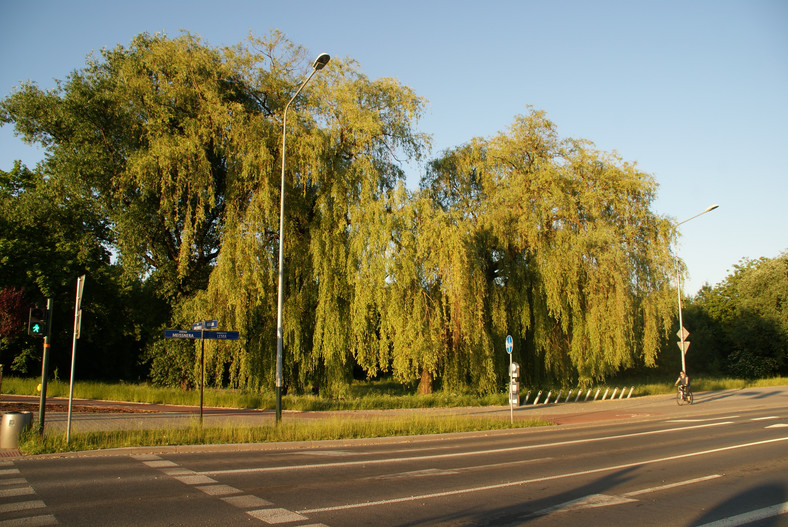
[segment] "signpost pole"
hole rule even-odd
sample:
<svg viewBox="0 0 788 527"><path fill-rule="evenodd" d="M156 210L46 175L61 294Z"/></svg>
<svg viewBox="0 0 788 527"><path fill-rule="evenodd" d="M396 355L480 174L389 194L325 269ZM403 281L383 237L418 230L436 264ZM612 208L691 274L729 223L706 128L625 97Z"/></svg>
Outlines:
<svg viewBox="0 0 788 527"><path fill-rule="evenodd" d="M40 395L39 418L38 428L39 434L43 435L44 429L46 405L47 379L49 363L50 349L50 340L52 320L53 301L50 297L47 301L47 311L45 315L47 319L46 334L44 338L42 366L42 378L40 386Z"/></svg>
<svg viewBox="0 0 788 527"><path fill-rule="evenodd" d="M509 357L509 380L508 395L510 407L510 424L513 424L513 387L514 385L513 370L512 366L513 362L512 356L513 348L513 340L511 335L507 335L506 340L506 350Z"/></svg>
<svg viewBox="0 0 788 527"><path fill-rule="evenodd" d="M200 424L202 428L203 422L203 412L204 390L204 353L205 331L206 322L207 321L203 320L201 326L201 355L200 392Z"/></svg>
<svg viewBox="0 0 788 527"><path fill-rule="evenodd" d="M77 341L80 337L81 327L81 305L82 297L86 275L83 275L77 279L74 327L72 345L72 354L68 411L66 440L68 445L70 441L72 417L73 395L75 371L75 362Z"/></svg>

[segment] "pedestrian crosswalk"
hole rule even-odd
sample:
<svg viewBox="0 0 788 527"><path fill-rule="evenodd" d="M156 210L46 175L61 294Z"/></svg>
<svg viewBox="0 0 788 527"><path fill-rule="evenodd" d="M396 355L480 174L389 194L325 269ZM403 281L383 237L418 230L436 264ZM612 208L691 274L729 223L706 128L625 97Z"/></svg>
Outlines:
<svg viewBox="0 0 788 527"><path fill-rule="evenodd" d="M48 514L46 504L38 498L35 491L11 460L0 460L0 527L43 527L59 524L54 515Z"/></svg>

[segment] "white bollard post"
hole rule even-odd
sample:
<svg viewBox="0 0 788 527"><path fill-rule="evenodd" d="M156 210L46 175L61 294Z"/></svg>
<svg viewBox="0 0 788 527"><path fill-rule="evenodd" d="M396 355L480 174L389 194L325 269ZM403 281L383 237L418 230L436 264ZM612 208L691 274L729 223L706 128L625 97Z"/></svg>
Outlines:
<svg viewBox="0 0 788 527"><path fill-rule="evenodd" d="M588 401L590 394L592 390L593 389L589 389L585 396L584 401Z"/></svg>
<svg viewBox="0 0 788 527"><path fill-rule="evenodd" d="M632 386L627 397L628 400L631 396L633 392L634 388L634 386Z"/></svg>
<svg viewBox="0 0 788 527"><path fill-rule="evenodd" d="M562 394L562 390L560 390L554 402L557 404L558 403L560 403L560 399Z"/></svg>
<svg viewBox="0 0 788 527"><path fill-rule="evenodd" d="M548 404L552 393L552 391L550 390L547 395L544 403L542 404Z"/></svg>
<svg viewBox="0 0 788 527"><path fill-rule="evenodd" d="M615 399L616 395L618 391L618 390L617 386L614 390L613 394L611 396L611 400Z"/></svg>
<svg viewBox="0 0 788 527"><path fill-rule="evenodd" d="M530 396L531 392L530 390L529 390L526 395L525 398L523 405L527 405L528 404L528 400Z"/></svg>
<svg viewBox="0 0 788 527"><path fill-rule="evenodd" d="M596 392L593 400L596 401L601 390L601 388L598 388Z"/></svg>
<svg viewBox="0 0 788 527"><path fill-rule="evenodd" d="M623 389L622 387L621 393L619 399L623 399L624 398L624 394L626 390L625 391L625 386Z"/></svg>
<svg viewBox="0 0 788 527"><path fill-rule="evenodd" d="M603 401L605 400L609 391L609 386L604 393L602 400Z"/></svg>
<svg viewBox="0 0 788 527"><path fill-rule="evenodd" d="M578 388L578 392L574 402L578 402L579 398L580 397L582 393L582 389Z"/></svg>
<svg viewBox="0 0 788 527"><path fill-rule="evenodd" d="M573 390L574 389L570 389L570 390L565 400L565 403L569 403L568 402L572 394Z"/></svg>
<svg viewBox="0 0 788 527"><path fill-rule="evenodd" d="M542 391L540 390L537 395L535 399L533 404L536 405L538 404Z"/></svg>

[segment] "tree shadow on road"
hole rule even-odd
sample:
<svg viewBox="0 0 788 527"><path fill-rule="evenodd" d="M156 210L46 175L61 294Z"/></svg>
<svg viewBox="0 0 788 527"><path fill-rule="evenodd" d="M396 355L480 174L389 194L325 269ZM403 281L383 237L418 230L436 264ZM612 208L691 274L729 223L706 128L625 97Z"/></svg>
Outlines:
<svg viewBox="0 0 788 527"><path fill-rule="evenodd" d="M715 507L707 511L690 525L697 526L703 526L721 520L728 520L727 525L749 525L757 522L758 527L776 526L786 526L786 515L781 515L771 509L777 506L785 504L788 500L788 491L784 482L772 482L767 484L762 484L723 500ZM742 515L741 522L730 521L735 517ZM749 520L743 516L747 514L752 514ZM760 519L756 512L762 512Z"/></svg>
<svg viewBox="0 0 788 527"><path fill-rule="evenodd" d="M469 508L456 510L452 514L438 513L432 518L426 518L422 517L410 523L400 524L406 526L427 525L454 525L459 524L464 525L504 527L522 525L551 514L577 507L582 508L595 506L587 503L585 499L593 499L623 484L632 479L631 473L640 467L630 467L615 472L592 481L585 485L573 488L558 494L552 494L522 502L503 508L492 511L486 510L475 512ZM522 484L523 493L531 494L538 490L531 484ZM602 496L613 500L632 501L625 498L617 498L613 496Z"/></svg>

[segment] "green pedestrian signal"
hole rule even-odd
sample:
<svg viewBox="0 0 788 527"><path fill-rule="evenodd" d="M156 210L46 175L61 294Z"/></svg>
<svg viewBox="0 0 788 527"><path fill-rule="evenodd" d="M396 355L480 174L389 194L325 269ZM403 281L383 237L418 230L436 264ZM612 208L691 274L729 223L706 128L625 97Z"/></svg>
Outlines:
<svg viewBox="0 0 788 527"><path fill-rule="evenodd" d="M36 307L30 309L29 316L28 335L39 337L44 337L46 333L46 326L47 310Z"/></svg>

